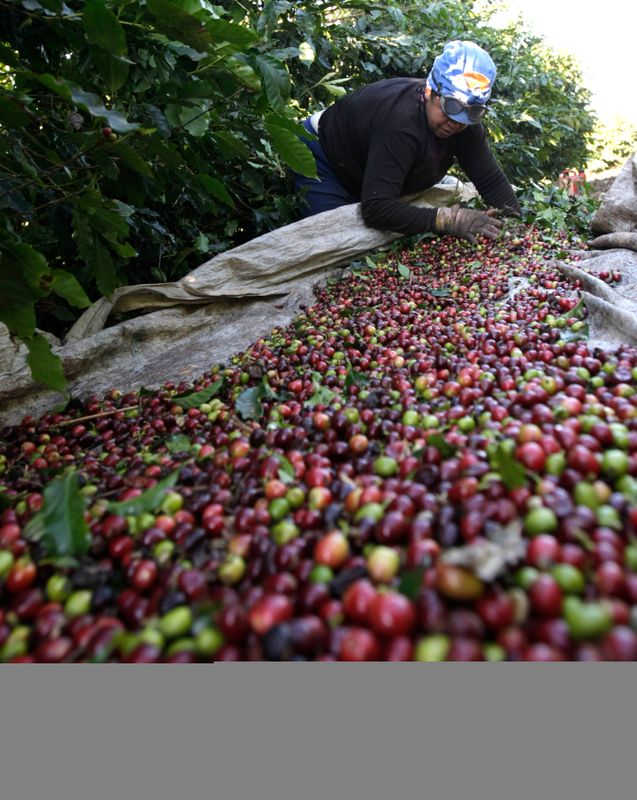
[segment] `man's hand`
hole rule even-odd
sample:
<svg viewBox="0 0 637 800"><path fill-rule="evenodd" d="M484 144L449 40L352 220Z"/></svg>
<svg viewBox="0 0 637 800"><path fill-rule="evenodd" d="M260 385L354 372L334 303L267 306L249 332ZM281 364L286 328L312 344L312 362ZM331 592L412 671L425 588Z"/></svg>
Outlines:
<svg viewBox="0 0 637 800"><path fill-rule="evenodd" d="M495 209L488 209L486 212L462 208L456 205L449 207L442 207L438 209L436 217L436 229L441 233L446 233L461 238L467 239L475 244L476 236L483 236L489 239L495 239L500 233L504 223L494 216L499 212Z"/></svg>

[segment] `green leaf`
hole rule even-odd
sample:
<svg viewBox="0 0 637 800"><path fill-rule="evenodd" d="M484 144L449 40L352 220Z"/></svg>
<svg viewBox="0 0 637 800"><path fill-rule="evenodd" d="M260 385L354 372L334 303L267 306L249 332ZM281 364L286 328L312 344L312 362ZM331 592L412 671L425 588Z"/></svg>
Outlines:
<svg viewBox="0 0 637 800"><path fill-rule="evenodd" d="M428 436L426 441L428 445L431 445L438 450L443 458L449 458L455 455L458 449L458 448L447 441L441 433L433 433Z"/></svg>
<svg viewBox="0 0 637 800"><path fill-rule="evenodd" d="M266 118L266 127L271 139L272 143L284 162L294 171L307 177L317 179L316 163L313 155L305 143L301 142L296 135L280 125L270 123Z"/></svg>
<svg viewBox="0 0 637 800"><path fill-rule="evenodd" d="M210 32L203 22L183 8L181 4L167 0L146 0L146 4L149 11L155 18L155 24L156 28L171 37L190 45L200 51L206 51L212 42Z"/></svg>
<svg viewBox="0 0 637 800"><path fill-rule="evenodd" d="M196 100L191 100L187 105L167 104L165 111L167 121L175 128L182 128L192 135L197 137L202 136L208 131L211 117L208 108L208 101L201 100L199 105L195 106Z"/></svg>
<svg viewBox="0 0 637 800"><path fill-rule="evenodd" d="M1 259L0 264L0 282L2 289L0 296L0 319L7 327L12 334L24 339L32 336L35 329L35 302L37 298L34 292L25 279L23 274L16 268L15 264L8 263L8 259Z"/></svg>
<svg viewBox="0 0 637 800"><path fill-rule="evenodd" d="M196 180L200 183L207 192L217 199L231 207L234 207L234 202L231 196L225 186L221 181L206 174L201 173L196 176Z"/></svg>
<svg viewBox="0 0 637 800"><path fill-rule="evenodd" d="M130 67L128 61L122 57L114 56L98 48L91 48L91 57L97 68L105 84L107 93L112 95L121 87L125 84L129 74Z"/></svg>
<svg viewBox="0 0 637 800"><path fill-rule="evenodd" d="M338 98L344 96L348 91L343 87L334 83L327 82L329 83L321 83L322 87L326 89L329 94Z"/></svg>
<svg viewBox="0 0 637 800"><path fill-rule="evenodd" d="M146 177L153 178L153 171L151 165L132 147L124 142L117 142L112 149L117 157L130 169Z"/></svg>
<svg viewBox="0 0 637 800"><path fill-rule="evenodd" d="M95 278L98 289L104 296L110 299L119 284L115 268L110 254L106 247L96 239L93 243L92 254L92 258L89 265Z"/></svg>
<svg viewBox="0 0 637 800"><path fill-rule="evenodd" d="M244 390L235 400L235 409L237 414L243 419L258 419L263 416L264 410L262 403L263 393L262 387L259 385Z"/></svg>
<svg viewBox="0 0 637 800"><path fill-rule="evenodd" d="M99 231L110 239L125 238L129 232L129 227L125 218L118 212L103 206L93 206L89 205L87 208L89 221L93 228ZM98 201L102 202L106 199L100 196Z"/></svg>
<svg viewBox="0 0 637 800"><path fill-rule="evenodd" d="M156 106L152 104L146 104L146 108L151 118L154 127L159 131L161 135L167 138L171 132L171 128L163 112Z"/></svg>
<svg viewBox="0 0 637 800"><path fill-rule="evenodd" d="M30 73L31 77L38 81L51 91L68 100L71 100L71 89L74 84L67 80L59 76L54 76L48 73Z"/></svg>
<svg viewBox="0 0 637 800"><path fill-rule="evenodd" d="M80 491L78 477L74 470L52 481L44 488L42 509L26 524L24 531L25 538L32 540L39 540L45 549L46 556L56 558L84 556L89 550L91 542L91 535L84 517L85 498Z"/></svg>
<svg viewBox="0 0 637 800"><path fill-rule="evenodd" d="M398 586L398 591L412 600L415 601L417 598L423 583L423 578L425 571L425 566L420 566L415 568L402 572Z"/></svg>
<svg viewBox="0 0 637 800"><path fill-rule="evenodd" d="M102 152L93 152L93 158L102 176L110 179L111 180L118 180L120 172L115 159L111 155L111 154L104 151Z"/></svg>
<svg viewBox="0 0 637 800"><path fill-rule="evenodd" d="M568 319L574 317L579 320L584 319L587 313L587 307L584 298L581 298L575 307L569 311L561 315L563 319Z"/></svg>
<svg viewBox="0 0 637 800"><path fill-rule="evenodd" d="M404 279L410 280L412 276L411 270L402 263L398 263L397 268L399 275Z"/></svg>
<svg viewBox="0 0 637 800"><path fill-rule="evenodd" d="M508 490L524 486L526 482L526 472L524 466L514 458L514 450L506 440L498 444L495 448L489 459L490 466L499 473L500 478Z"/></svg>
<svg viewBox="0 0 637 800"><path fill-rule="evenodd" d="M29 116L22 105L15 100L3 95L0 98L0 124L7 128L19 128L24 127L28 124L30 120Z"/></svg>
<svg viewBox="0 0 637 800"><path fill-rule="evenodd" d="M258 419L263 415L264 409L261 401L264 399L271 399L276 396L269 384L265 375L259 385L244 390L235 400L235 409L242 419Z"/></svg>
<svg viewBox="0 0 637 800"><path fill-rule="evenodd" d="M240 50L244 50L255 44L258 38L254 30L247 26L234 23L221 19L208 19L205 23L207 30L211 35L213 40L217 42L227 42L235 46Z"/></svg>
<svg viewBox="0 0 637 800"><path fill-rule="evenodd" d="M51 273L53 280L51 284L51 290L68 301L73 306L79 308L86 308L90 306L91 302L78 281L75 276L68 272L63 270L53 270Z"/></svg>
<svg viewBox="0 0 637 800"><path fill-rule="evenodd" d="M211 136L222 157L227 159L236 158L246 160L249 156L249 152L243 141L236 136L222 131L214 131Z"/></svg>
<svg viewBox="0 0 637 800"><path fill-rule="evenodd" d="M266 399L273 399L277 398L281 399L284 394L286 400L290 397L289 393L280 391L278 395L271 387L268 381L267 376L264 375L261 380L261 384L260 385L263 392L263 397Z"/></svg>
<svg viewBox="0 0 637 800"><path fill-rule="evenodd" d="M0 44L0 63L14 68L18 70L21 66L20 60L16 52L11 48L3 44Z"/></svg>
<svg viewBox="0 0 637 800"><path fill-rule="evenodd" d="M262 78L266 96L271 107L274 111L282 113L285 109L286 101L290 91L290 76L285 66L275 58L265 55L257 55L255 58L256 67Z"/></svg>
<svg viewBox="0 0 637 800"><path fill-rule="evenodd" d="M27 245L13 239L2 242L3 247L7 253L11 254L15 260L16 264L11 264L11 261L5 256L8 267L20 273L24 279L33 290L37 296L43 296L38 291L42 278L48 271L46 259L42 253Z"/></svg>
<svg viewBox="0 0 637 800"><path fill-rule="evenodd" d="M118 55L125 55L127 51L126 35L115 14L108 8L103 0L86 0L82 13L82 23L89 43L96 45L111 54Z"/></svg>
<svg viewBox="0 0 637 800"><path fill-rule="evenodd" d="M207 107L207 101L203 107L193 108L182 108L179 116L181 124L186 131L193 136L200 137L206 134L209 128L211 117Z"/></svg>
<svg viewBox="0 0 637 800"><path fill-rule="evenodd" d="M78 210L78 208L74 208L72 214L72 222L73 236L77 242L78 251L83 261L88 265L92 262L92 251L94 238L92 229L85 215Z"/></svg>
<svg viewBox="0 0 637 800"><path fill-rule="evenodd" d="M176 395L171 398L173 402L181 406L184 410L188 410L192 408L197 408L204 403L206 403L218 394L223 387L224 379L222 378L215 381L207 387L197 392L193 392L180 395Z"/></svg>
<svg viewBox="0 0 637 800"><path fill-rule="evenodd" d="M366 386L369 381L368 377L362 373L355 372L351 364L349 362L344 384L346 390L347 389L354 385L361 387Z"/></svg>
<svg viewBox="0 0 637 800"><path fill-rule="evenodd" d="M71 85L70 92L71 99L79 106L83 107L93 116L100 119L104 119L111 128L118 133L127 133L140 128L139 123L130 123L123 114L105 107L98 96L92 93L85 91L76 85Z"/></svg>
<svg viewBox="0 0 637 800"><path fill-rule="evenodd" d="M513 118L512 122L519 124L526 123L540 131L544 130L542 124L536 119L532 117L528 114L524 112L518 116L517 119Z"/></svg>
<svg viewBox="0 0 637 800"><path fill-rule="evenodd" d="M267 124L286 129L298 137L303 137L310 141L315 141L319 139L315 134L308 132L303 125L296 121L281 115L272 113L265 114L265 121Z"/></svg>
<svg viewBox="0 0 637 800"><path fill-rule="evenodd" d="M313 394L304 404L307 407L312 407L318 404L329 405L336 395L332 390L325 386L315 386L315 390Z"/></svg>
<svg viewBox="0 0 637 800"><path fill-rule="evenodd" d="M67 383L60 358L52 352L48 340L42 335L35 333L33 337L25 340L29 352L27 360L33 379L41 382L58 391L63 392L67 390Z"/></svg>
<svg viewBox="0 0 637 800"><path fill-rule="evenodd" d="M143 513L154 513L161 503L167 490L175 485L178 479L179 474L179 470L176 470L169 475L154 486L147 490L137 497L130 500L116 502L112 501L108 503L108 509L110 513L126 516L136 516Z"/></svg>
<svg viewBox="0 0 637 800"><path fill-rule="evenodd" d="M166 439L166 447L170 453L178 453L182 452L186 453L190 451L191 441L189 437L183 434L179 434Z"/></svg>
<svg viewBox="0 0 637 800"><path fill-rule="evenodd" d="M199 232L194 241L194 247L197 252L204 253L209 252L210 244L208 236L201 232Z"/></svg>
<svg viewBox="0 0 637 800"><path fill-rule="evenodd" d="M274 457L279 461L280 467L278 473L278 477L282 482L287 484L293 482L296 478L295 470L291 462L286 457L278 453Z"/></svg>
<svg viewBox="0 0 637 800"><path fill-rule="evenodd" d="M252 67L236 58L232 57L225 60L224 67L236 77L246 86L253 91L258 92L261 88L261 80Z"/></svg>

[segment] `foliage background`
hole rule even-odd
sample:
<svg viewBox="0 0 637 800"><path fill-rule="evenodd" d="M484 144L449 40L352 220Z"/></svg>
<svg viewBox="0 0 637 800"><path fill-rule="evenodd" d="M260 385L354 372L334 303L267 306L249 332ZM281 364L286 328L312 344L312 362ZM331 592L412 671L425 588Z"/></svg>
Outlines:
<svg viewBox="0 0 637 800"><path fill-rule="evenodd" d="M288 165L309 175L314 167L307 148L298 141L299 119L368 81L400 75L426 75L435 55L449 38L471 38L488 49L498 66L498 78L487 123L496 155L513 183L535 203L538 183L555 179L563 168L587 162L595 122L577 64L550 52L534 34L512 27L497 31L489 25L489 2L477 14L472 3L455 0L436 2L289 0L134 0L0 0L0 321L28 345L33 376L63 390L64 376L39 328L62 335L85 306L101 295L110 296L118 285L177 279L217 252L294 219L294 201L286 175Z"/></svg>

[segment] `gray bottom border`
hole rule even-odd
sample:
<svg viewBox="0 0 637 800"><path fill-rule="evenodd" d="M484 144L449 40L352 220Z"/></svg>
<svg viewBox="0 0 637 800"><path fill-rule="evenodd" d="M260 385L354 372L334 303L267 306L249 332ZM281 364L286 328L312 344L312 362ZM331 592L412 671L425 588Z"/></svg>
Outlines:
<svg viewBox="0 0 637 800"><path fill-rule="evenodd" d="M606 664L391 664L221 664L208 666L7 666L0 668L0 796L8 800L150 798L295 798L436 798L554 798L579 800L634 797L636 674L634 665Z"/></svg>

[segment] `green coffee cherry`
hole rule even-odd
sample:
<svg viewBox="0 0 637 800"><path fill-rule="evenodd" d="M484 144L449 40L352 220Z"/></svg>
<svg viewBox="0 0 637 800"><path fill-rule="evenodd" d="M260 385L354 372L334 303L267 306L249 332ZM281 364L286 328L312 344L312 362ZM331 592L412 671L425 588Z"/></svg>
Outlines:
<svg viewBox="0 0 637 800"><path fill-rule="evenodd" d="M65 603L64 610L67 616L72 617L80 616L89 613L91 605L92 595L92 591L85 589L78 590L69 595Z"/></svg>
<svg viewBox="0 0 637 800"><path fill-rule="evenodd" d="M192 625L193 619L191 609L187 606L182 605L172 609L162 616L159 621L159 629L164 636L168 639L176 639L183 636L188 633Z"/></svg>

